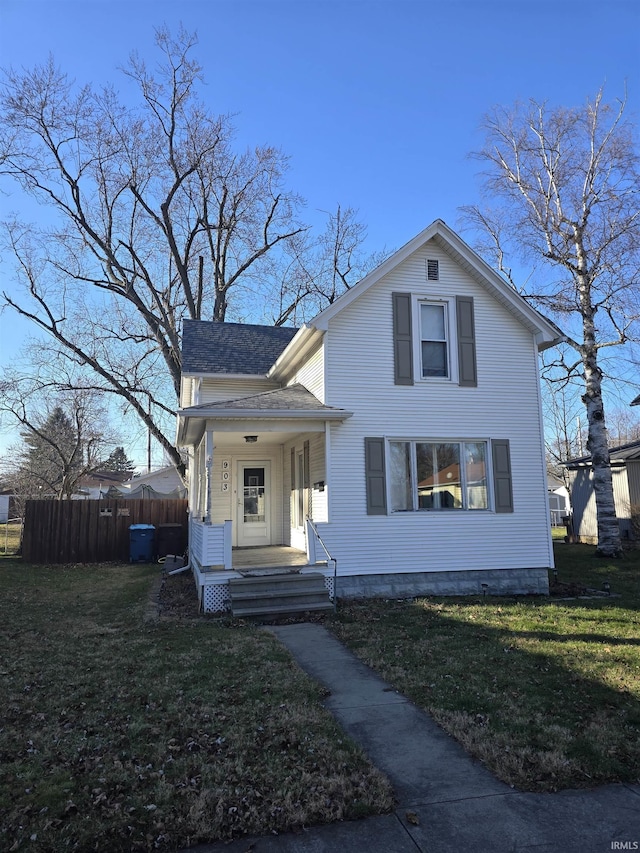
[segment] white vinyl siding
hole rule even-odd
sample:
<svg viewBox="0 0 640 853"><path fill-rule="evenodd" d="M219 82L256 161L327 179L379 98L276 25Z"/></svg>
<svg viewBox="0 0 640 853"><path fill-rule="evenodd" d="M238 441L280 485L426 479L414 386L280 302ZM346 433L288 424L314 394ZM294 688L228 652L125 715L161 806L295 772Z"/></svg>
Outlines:
<svg viewBox="0 0 640 853"><path fill-rule="evenodd" d="M324 362L324 346L322 343L297 371L288 383L290 385L298 383L302 385L315 396L321 402L325 403Z"/></svg>
<svg viewBox="0 0 640 853"><path fill-rule="evenodd" d="M411 256L330 321L326 351L326 403L355 412L350 420L331 427L331 470L326 473L330 485L329 522L319 531L337 558L340 573L351 574L392 572L547 567L553 564L548 525L547 489L541 426L537 348L530 332L501 304L433 242ZM510 441L514 512L396 513L386 516L367 516L364 467L364 440L367 435L418 439L432 435L460 442L472 436L500 437ZM394 347L391 309L393 292L411 292L416 299L440 299L444 293L474 298L477 374L477 387L462 387L452 382L418 382L412 386L394 385ZM439 281L428 281L425 276L426 259L439 260Z"/></svg>
<svg viewBox="0 0 640 853"><path fill-rule="evenodd" d="M234 378L226 378L222 377L207 377L202 380L200 391L200 404L210 403L237 399L277 389L281 386L275 382L260 377Z"/></svg>

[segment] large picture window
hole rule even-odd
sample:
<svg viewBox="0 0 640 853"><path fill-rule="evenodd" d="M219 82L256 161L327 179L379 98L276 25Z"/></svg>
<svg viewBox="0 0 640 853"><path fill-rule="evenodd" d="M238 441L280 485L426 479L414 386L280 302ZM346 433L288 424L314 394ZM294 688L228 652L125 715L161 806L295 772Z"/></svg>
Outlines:
<svg viewBox="0 0 640 853"><path fill-rule="evenodd" d="M419 510L469 510L488 509L487 441L446 442L391 441L389 447L390 502L392 512Z"/></svg>

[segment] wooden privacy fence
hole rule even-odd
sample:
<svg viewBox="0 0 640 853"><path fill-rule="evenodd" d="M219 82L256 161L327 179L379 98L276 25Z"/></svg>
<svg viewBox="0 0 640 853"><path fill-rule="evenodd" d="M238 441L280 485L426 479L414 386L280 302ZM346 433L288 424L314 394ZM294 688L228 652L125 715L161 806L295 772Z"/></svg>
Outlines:
<svg viewBox="0 0 640 853"><path fill-rule="evenodd" d="M182 550L186 547L188 531L187 500L182 499L162 500L102 499L73 501L33 500L26 501L22 553L25 561L35 563L92 563L110 561L128 561L130 550L130 524L154 524L157 544L160 525L182 525L181 540ZM175 539L175 528L170 532Z"/></svg>

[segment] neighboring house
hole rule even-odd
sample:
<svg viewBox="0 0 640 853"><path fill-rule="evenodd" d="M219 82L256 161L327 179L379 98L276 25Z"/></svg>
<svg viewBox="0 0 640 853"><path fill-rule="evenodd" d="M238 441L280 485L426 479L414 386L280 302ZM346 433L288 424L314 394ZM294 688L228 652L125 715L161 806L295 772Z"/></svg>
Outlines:
<svg viewBox="0 0 640 853"><path fill-rule="evenodd" d="M547 480L547 484L549 501L551 525L556 527L564 525L563 518L570 516L570 507L569 492L563 481L548 473Z"/></svg>
<svg viewBox="0 0 640 853"><path fill-rule="evenodd" d="M634 531L634 518L640 518L640 440L609 449L615 508L619 523L621 537L625 540L633 540L639 536ZM564 463L569 473L573 528L574 535L582 542L597 544L597 518L595 496L590 456L583 456Z"/></svg>
<svg viewBox="0 0 640 853"><path fill-rule="evenodd" d="M326 557L317 534L336 561L337 596L379 595L401 597L432 593L548 592L548 569L553 566L540 399L538 352L561 338L557 328L534 310L442 221L436 221L301 329L186 321L183 330L183 369L177 443L189 450L190 556L205 609L226 607L224 585L236 575L234 547L283 545L306 551L309 567ZM334 571L319 564L330 590Z"/></svg>
<svg viewBox="0 0 640 853"><path fill-rule="evenodd" d="M132 499L156 499L171 498L182 499L186 497L186 488L175 466L167 466L139 475L135 475L131 472L105 471L87 475L79 482L74 499L98 499L107 497L114 498L122 497Z"/></svg>
<svg viewBox="0 0 640 853"><path fill-rule="evenodd" d="M124 484L131 479L132 472L108 471L98 471L91 474L87 474L80 479L77 484L72 499L76 500L81 499L99 499L105 496L110 488L122 488Z"/></svg>
<svg viewBox="0 0 640 853"><path fill-rule="evenodd" d="M170 465L142 474L134 476L131 480L119 488L125 497L143 499L153 498L158 499L184 499L187 493L184 483L175 466Z"/></svg>

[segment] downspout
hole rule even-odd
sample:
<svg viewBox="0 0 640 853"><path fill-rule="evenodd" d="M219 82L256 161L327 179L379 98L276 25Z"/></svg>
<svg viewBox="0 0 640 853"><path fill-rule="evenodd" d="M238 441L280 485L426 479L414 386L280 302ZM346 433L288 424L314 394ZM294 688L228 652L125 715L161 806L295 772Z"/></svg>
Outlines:
<svg viewBox="0 0 640 853"><path fill-rule="evenodd" d="M206 432L206 444L205 448L206 458L206 503L205 522L211 525L211 490L212 476L213 454L213 431L207 427Z"/></svg>

